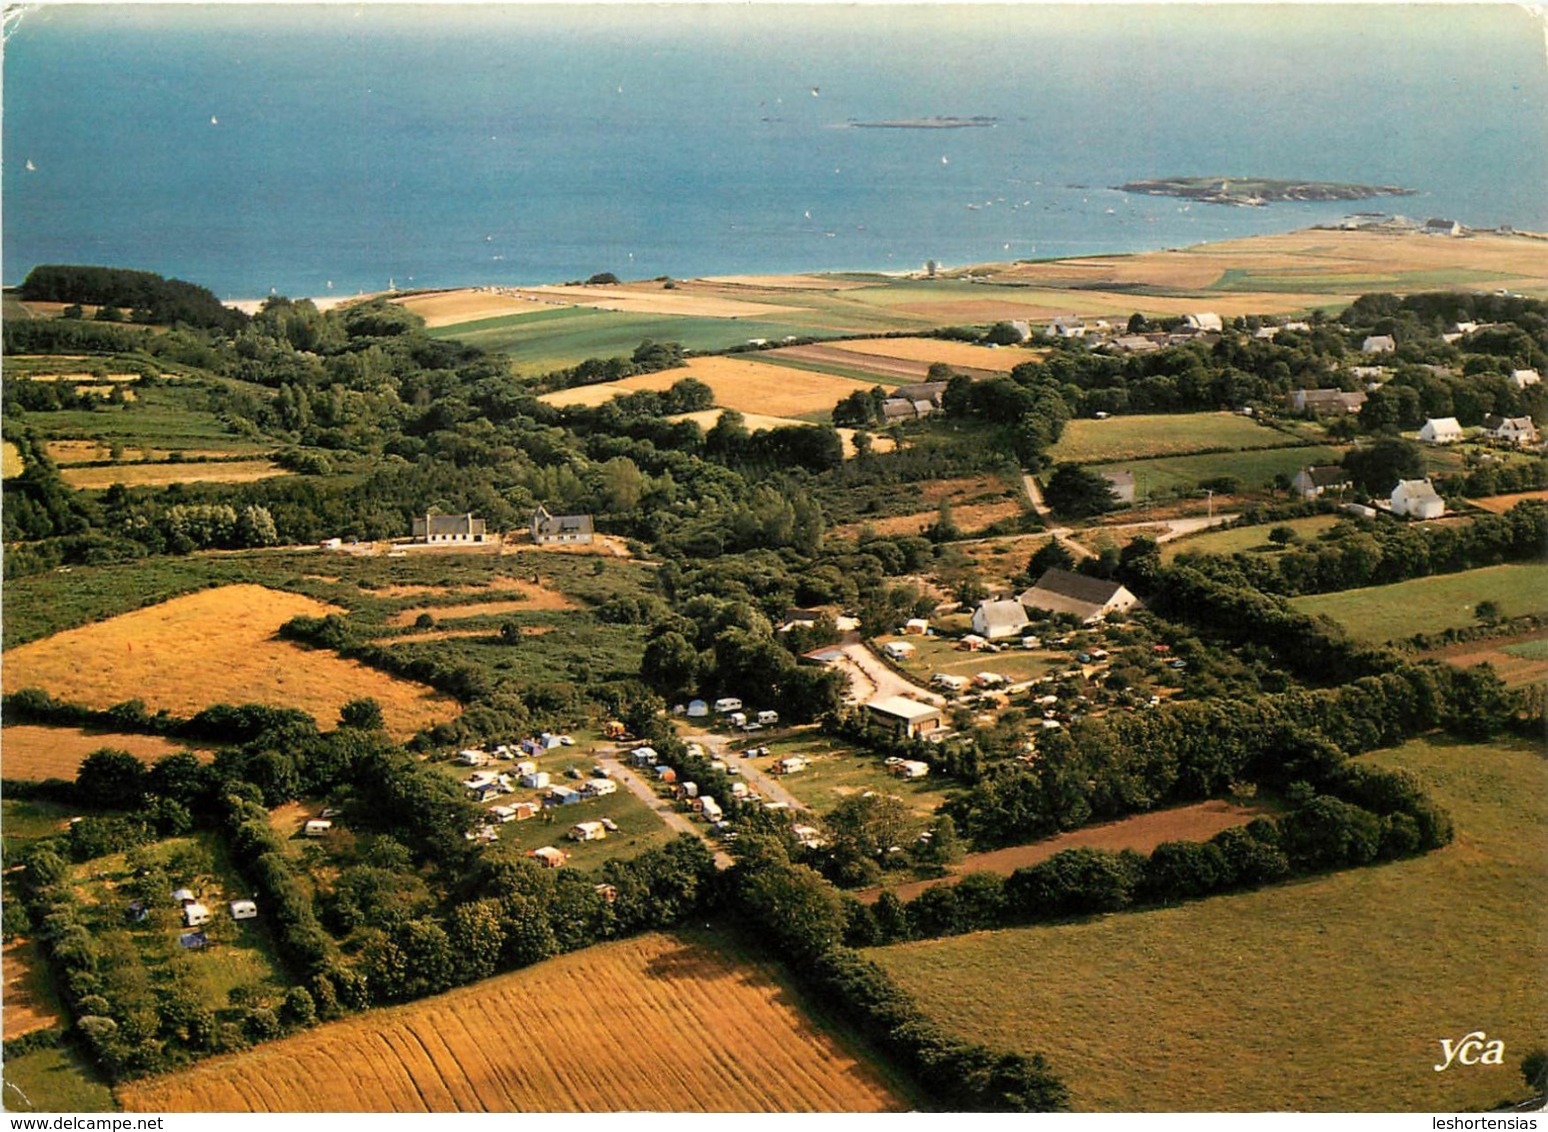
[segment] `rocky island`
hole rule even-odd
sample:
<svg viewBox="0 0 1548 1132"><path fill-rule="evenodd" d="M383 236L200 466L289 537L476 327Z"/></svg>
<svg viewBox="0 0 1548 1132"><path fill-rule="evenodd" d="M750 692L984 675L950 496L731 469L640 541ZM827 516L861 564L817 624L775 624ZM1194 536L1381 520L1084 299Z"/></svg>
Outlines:
<svg viewBox="0 0 1548 1132"><path fill-rule="evenodd" d="M1281 180L1258 178L1185 177L1135 181L1114 187L1121 191L1178 197L1205 203L1239 206L1263 206L1278 201L1316 201L1361 200L1377 197L1414 195L1415 190L1393 185L1377 186L1328 182Z"/></svg>

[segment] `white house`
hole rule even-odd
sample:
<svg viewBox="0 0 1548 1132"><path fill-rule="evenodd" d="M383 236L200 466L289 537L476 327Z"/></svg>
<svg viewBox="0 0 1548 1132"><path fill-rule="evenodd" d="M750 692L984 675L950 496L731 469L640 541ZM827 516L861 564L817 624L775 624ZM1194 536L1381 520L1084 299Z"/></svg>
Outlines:
<svg viewBox="0 0 1548 1132"><path fill-rule="evenodd" d="M1395 351L1395 339L1389 335L1374 335L1364 339L1361 348L1362 353L1371 354L1389 353Z"/></svg>
<svg viewBox="0 0 1548 1132"><path fill-rule="evenodd" d="M1422 480L1400 480L1390 496L1391 507L1394 514L1420 519L1430 519L1437 518L1444 514L1445 508L1444 500L1436 493L1430 480L1426 478Z"/></svg>
<svg viewBox="0 0 1548 1132"><path fill-rule="evenodd" d="M1512 371L1510 379L1517 389L1524 389L1529 386L1539 384L1541 380L1540 375L1536 369L1517 369Z"/></svg>
<svg viewBox="0 0 1548 1132"><path fill-rule="evenodd" d="M1029 622L1026 612L1019 601L1007 600L986 600L979 605L972 616L972 627L975 633L989 640L1001 639L1020 635L1022 630Z"/></svg>
<svg viewBox="0 0 1548 1132"><path fill-rule="evenodd" d="M914 645L905 641L892 641L883 646L884 655L889 659L900 661L910 658L916 650Z"/></svg>
<svg viewBox="0 0 1548 1132"><path fill-rule="evenodd" d="M538 545L571 544L583 545L593 542L593 521L590 515L553 515L540 505L533 513L530 524L530 531L533 542Z"/></svg>
<svg viewBox="0 0 1548 1132"><path fill-rule="evenodd" d="M1492 415L1485 416L1483 423L1484 432L1490 439L1516 445L1534 445L1538 439L1538 432L1529 416L1508 418Z"/></svg>
<svg viewBox="0 0 1548 1132"><path fill-rule="evenodd" d="M1203 332L1219 332L1223 330L1223 323L1220 315L1212 311L1184 315L1185 326L1192 330Z"/></svg>
<svg viewBox="0 0 1548 1132"><path fill-rule="evenodd" d="M433 544L452 543L482 543L489 540L485 520L477 518L471 513L460 515L438 515L428 514L422 518L416 516L412 522L412 536L415 540Z"/></svg>
<svg viewBox="0 0 1548 1132"><path fill-rule="evenodd" d="M250 900L238 900L230 902L230 913L233 920L247 920L256 918L257 914L256 902Z"/></svg>
<svg viewBox="0 0 1548 1132"><path fill-rule="evenodd" d="M1313 465L1302 468L1291 481L1292 488L1302 499L1316 499L1329 490L1339 490L1350 486L1350 480L1342 467L1338 465Z"/></svg>
<svg viewBox="0 0 1548 1132"><path fill-rule="evenodd" d="M1456 417L1428 418L1419 431L1418 438L1425 443L1446 444L1454 443L1462 439L1462 429Z"/></svg>
<svg viewBox="0 0 1548 1132"><path fill-rule="evenodd" d="M1068 613L1079 617L1083 623L1092 624L1113 613L1126 612L1137 604L1138 598L1119 583L1093 578L1054 568L1045 572L1033 586L1019 595L1019 603L1026 607L1050 613Z"/></svg>

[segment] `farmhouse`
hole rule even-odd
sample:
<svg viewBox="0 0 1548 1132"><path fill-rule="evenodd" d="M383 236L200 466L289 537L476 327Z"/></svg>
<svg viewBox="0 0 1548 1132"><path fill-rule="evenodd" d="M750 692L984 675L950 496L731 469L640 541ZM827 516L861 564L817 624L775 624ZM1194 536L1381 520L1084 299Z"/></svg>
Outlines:
<svg viewBox="0 0 1548 1132"><path fill-rule="evenodd" d="M1462 429L1457 419L1453 417L1427 419L1419 431L1418 437L1422 442L1440 444L1450 444L1462 439Z"/></svg>
<svg viewBox="0 0 1548 1132"><path fill-rule="evenodd" d="M1420 480L1400 480L1391 494L1390 503L1393 514L1421 519L1437 518L1444 514L1445 506L1443 499L1436 493L1430 479Z"/></svg>
<svg viewBox="0 0 1548 1132"><path fill-rule="evenodd" d="M1079 617L1083 623L1092 624L1115 612L1124 612L1132 608L1139 600L1121 584L1085 576L1055 568L1045 572L1034 585L1019 596L1020 605L1050 613L1066 613Z"/></svg>
<svg viewBox="0 0 1548 1132"><path fill-rule="evenodd" d="M1292 488L1301 498L1311 500L1319 497L1329 490L1340 491L1350 486L1350 479L1340 465L1313 465L1302 468L1291 481Z"/></svg>
<svg viewBox="0 0 1548 1132"><path fill-rule="evenodd" d="M1392 353L1395 349L1395 339L1389 335L1375 335L1364 338L1361 348L1362 353L1369 354Z"/></svg>
<svg viewBox="0 0 1548 1132"><path fill-rule="evenodd" d="M531 536L534 543L538 545L571 544L579 545L590 544L593 540L593 522L590 515L565 515L555 516L540 504L533 513L530 524Z"/></svg>
<svg viewBox="0 0 1548 1132"><path fill-rule="evenodd" d="M897 695L873 699L865 705L872 720L906 738L914 738L943 726L942 709Z"/></svg>
<svg viewBox="0 0 1548 1132"><path fill-rule="evenodd" d="M1529 416L1508 418L1491 414L1485 416L1483 423L1484 432L1490 439L1506 443L1523 446L1534 444L1538 441L1538 432Z"/></svg>
<svg viewBox="0 0 1548 1132"><path fill-rule="evenodd" d="M1463 235L1463 227L1459 221L1443 218L1428 218L1421 232L1427 235L1458 236Z"/></svg>
<svg viewBox="0 0 1548 1132"><path fill-rule="evenodd" d="M895 396L884 399L881 406L882 415L886 421L914 420L923 418L935 412L938 408L933 401L926 399L913 400Z"/></svg>
<svg viewBox="0 0 1548 1132"><path fill-rule="evenodd" d="M422 518L414 517L412 527L412 536L415 540L433 544L445 544L482 543L489 540L485 520L477 518L471 512L461 515L440 515L428 514Z"/></svg>
<svg viewBox="0 0 1548 1132"><path fill-rule="evenodd" d="M1055 318L1049 326L1047 332L1050 336L1058 338L1084 338L1087 329L1084 323L1078 316L1069 315Z"/></svg>
<svg viewBox="0 0 1548 1132"><path fill-rule="evenodd" d="M1156 336L1134 334L1117 336L1106 344L1106 348L1129 354L1139 354L1155 352L1162 348L1162 343L1156 340Z"/></svg>
<svg viewBox="0 0 1548 1132"><path fill-rule="evenodd" d="M1306 413L1316 416L1357 413L1368 397L1364 392L1346 392L1333 388L1295 389L1287 395L1287 406L1291 412Z"/></svg>
<svg viewBox="0 0 1548 1132"><path fill-rule="evenodd" d="M943 381L936 381L897 386L892 392L892 396L915 403L928 402L932 409L940 409L947 383Z"/></svg>
<svg viewBox="0 0 1548 1132"><path fill-rule="evenodd" d="M1184 315L1184 323L1188 329L1201 332L1221 332L1223 328L1222 320L1219 314L1211 312L1202 312Z"/></svg>
<svg viewBox="0 0 1548 1132"><path fill-rule="evenodd" d="M986 600L979 605L972 616L972 627L975 633L989 640L1001 639L1020 635L1021 631L1028 623L1026 611L1020 602L1009 600Z"/></svg>

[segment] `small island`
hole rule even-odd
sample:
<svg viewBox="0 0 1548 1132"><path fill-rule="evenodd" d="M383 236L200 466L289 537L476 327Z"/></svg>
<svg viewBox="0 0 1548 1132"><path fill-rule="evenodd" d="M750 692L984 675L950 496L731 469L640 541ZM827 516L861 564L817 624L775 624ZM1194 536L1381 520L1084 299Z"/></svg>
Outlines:
<svg viewBox="0 0 1548 1132"><path fill-rule="evenodd" d="M1282 180L1258 178L1182 177L1135 181L1114 187L1121 191L1171 196L1213 204L1260 207L1278 201L1317 201L1362 200L1376 197L1414 195L1415 190L1393 185L1377 186L1328 182Z"/></svg>
<svg viewBox="0 0 1548 1132"><path fill-rule="evenodd" d="M889 120L863 121L851 119L846 124L853 128L892 129L945 129L983 127L991 127L997 124L998 119L991 116L957 117L939 117L935 117Z"/></svg>

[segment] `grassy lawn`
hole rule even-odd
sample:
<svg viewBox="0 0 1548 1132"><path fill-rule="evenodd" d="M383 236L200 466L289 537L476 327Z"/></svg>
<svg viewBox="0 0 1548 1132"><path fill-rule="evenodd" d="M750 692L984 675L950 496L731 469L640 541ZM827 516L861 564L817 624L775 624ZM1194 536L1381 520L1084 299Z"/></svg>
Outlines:
<svg viewBox="0 0 1548 1132"><path fill-rule="evenodd" d="M1294 598L1291 604L1305 613L1326 615L1345 626L1354 637L1375 642L1403 639L1421 632L1436 632L1475 624L1477 603L1492 599L1506 618L1548 611L1548 564L1508 564L1418 579L1390 585Z"/></svg>
<svg viewBox="0 0 1548 1132"><path fill-rule="evenodd" d="M1238 415L1226 413L1198 413L1190 414L1147 414L1112 417L1106 420L1080 419L1068 421L1060 440L1049 455L1056 463L1097 463L1200 452L1218 448L1253 449L1280 447L1297 443L1294 438Z"/></svg>
<svg viewBox="0 0 1548 1132"><path fill-rule="evenodd" d="M3 1091L0 1095L0 1107L12 1112L110 1112L118 1109L109 1086L99 1080L86 1062L66 1046L36 1050L17 1058L6 1058L3 1067Z"/></svg>
<svg viewBox="0 0 1548 1132"><path fill-rule="evenodd" d="M882 646L890 640L906 640L917 647L913 657L899 663L899 667L922 683L927 683L934 674L944 674L971 677L981 672L993 672L1003 675L1013 682L1039 678L1067 668L1073 663L1067 652L1057 653L1042 649L1022 650L1017 639L1001 653L972 652L956 648L955 642L931 636L877 638ZM1036 627L1029 627L1028 634L1038 634Z"/></svg>
<svg viewBox="0 0 1548 1132"><path fill-rule="evenodd" d="M1226 477L1235 478L1243 490L1261 490L1272 486L1278 474L1290 479L1306 465L1336 463L1342 458L1343 449L1321 446L1285 447L1105 463L1094 468L1097 472L1132 471L1136 478L1136 497L1142 499L1164 493L1186 493L1194 490L1204 481Z"/></svg>
<svg viewBox="0 0 1548 1132"><path fill-rule="evenodd" d="M207 394L195 385L170 385L153 387L137 387L138 399L122 406L104 406L99 409L28 413L25 422L43 438L95 438L157 448L178 449L182 448L252 450L252 441L234 435L215 413L206 408Z"/></svg>
<svg viewBox="0 0 1548 1132"><path fill-rule="evenodd" d="M760 766L777 758L801 755L812 761L805 770L780 776L779 783L818 814L827 814L846 798L872 791L896 796L904 800L917 817L929 818L955 790L939 778L904 781L888 773L879 755L814 733L791 737L768 744L771 756L759 760Z"/></svg>
<svg viewBox="0 0 1548 1132"><path fill-rule="evenodd" d="M1422 858L1324 876L1253 893L1209 899L1167 909L884 948L870 951L950 1029L974 1040L1045 1054L1070 1087L1076 1109L1105 1111L1206 1110L1267 1111L1470 1111L1524 1095L1519 1059L1548 1036L1548 944L1537 912L1548 900L1548 808L1541 750L1528 743L1462 744L1435 737L1367 756L1374 763L1416 771L1457 823L1456 843ZM1436 1073L1441 1040L1481 1029L1506 1043L1505 1064Z"/></svg>
<svg viewBox="0 0 1548 1132"><path fill-rule="evenodd" d="M1291 527L1302 542L1310 541L1337 524L1339 517L1332 515L1318 515L1277 523L1261 524L1218 531L1208 531L1164 544L1161 549L1163 561L1169 563L1180 554L1228 555L1249 552L1276 553L1283 548L1267 539L1269 532L1281 526Z"/></svg>

